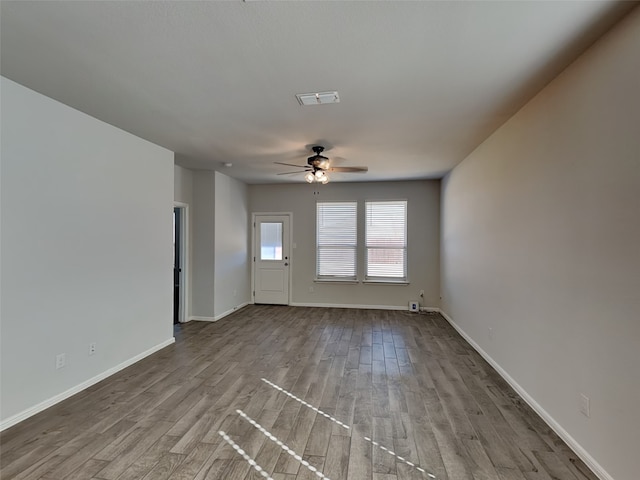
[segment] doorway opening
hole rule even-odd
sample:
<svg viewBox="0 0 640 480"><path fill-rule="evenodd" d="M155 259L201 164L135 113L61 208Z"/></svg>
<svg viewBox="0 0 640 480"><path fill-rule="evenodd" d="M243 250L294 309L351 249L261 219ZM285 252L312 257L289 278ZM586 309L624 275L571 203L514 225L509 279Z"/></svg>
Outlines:
<svg viewBox="0 0 640 480"><path fill-rule="evenodd" d="M174 257L173 282L173 325L188 321L187 314L187 271L188 263L187 259L188 231L188 205L175 201L173 215L173 235Z"/></svg>

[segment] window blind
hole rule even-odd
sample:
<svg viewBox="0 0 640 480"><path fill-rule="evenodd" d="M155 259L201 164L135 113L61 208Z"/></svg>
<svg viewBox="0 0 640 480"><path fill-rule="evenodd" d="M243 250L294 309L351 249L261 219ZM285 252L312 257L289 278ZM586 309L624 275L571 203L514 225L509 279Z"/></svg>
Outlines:
<svg viewBox="0 0 640 480"><path fill-rule="evenodd" d="M317 237L316 254L317 278L323 278L356 279L357 224L357 202L317 202Z"/></svg>
<svg viewBox="0 0 640 480"><path fill-rule="evenodd" d="M377 279L406 280L407 276L407 201L382 201L380 202L366 202L366 229L365 233L366 253L366 279Z"/></svg>

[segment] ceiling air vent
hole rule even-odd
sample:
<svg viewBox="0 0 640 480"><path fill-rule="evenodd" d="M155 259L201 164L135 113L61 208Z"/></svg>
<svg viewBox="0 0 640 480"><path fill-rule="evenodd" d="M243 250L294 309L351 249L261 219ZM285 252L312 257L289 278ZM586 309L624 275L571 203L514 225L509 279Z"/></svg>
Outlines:
<svg viewBox="0 0 640 480"><path fill-rule="evenodd" d="M301 105L305 106L327 104L340 103L339 95L337 91L331 91L329 92L310 93L300 94L296 94L296 97Z"/></svg>

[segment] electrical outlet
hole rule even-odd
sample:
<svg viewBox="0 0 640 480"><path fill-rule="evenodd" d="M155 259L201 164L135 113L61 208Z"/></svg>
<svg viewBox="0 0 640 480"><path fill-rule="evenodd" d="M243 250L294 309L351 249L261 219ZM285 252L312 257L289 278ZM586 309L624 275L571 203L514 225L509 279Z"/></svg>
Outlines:
<svg viewBox="0 0 640 480"><path fill-rule="evenodd" d="M314 293L314 288L315 287L311 286L309 288L309 293Z"/></svg>
<svg viewBox="0 0 640 480"><path fill-rule="evenodd" d="M590 398L584 394L581 393L580 396L581 403L580 404L580 412L588 418L590 418Z"/></svg>
<svg viewBox="0 0 640 480"><path fill-rule="evenodd" d="M66 366L66 355L65 353L61 353L56 356L56 369L60 369Z"/></svg>
<svg viewBox="0 0 640 480"><path fill-rule="evenodd" d="M88 354L90 355L94 355L96 352L96 348L97 346L95 342L93 342L89 344Z"/></svg>
<svg viewBox="0 0 640 480"><path fill-rule="evenodd" d="M488 327L488 335L489 339L493 340L494 336L494 331L493 327Z"/></svg>

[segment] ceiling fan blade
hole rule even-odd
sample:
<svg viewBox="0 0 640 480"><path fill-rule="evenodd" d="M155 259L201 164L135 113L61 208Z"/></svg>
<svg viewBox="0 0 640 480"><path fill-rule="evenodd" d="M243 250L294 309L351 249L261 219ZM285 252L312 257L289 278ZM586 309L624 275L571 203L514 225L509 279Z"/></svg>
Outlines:
<svg viewBox="0 0 640 480"><path fill-rule="evenodd" d="M286 163L280 162L275 162L273 163L287 166L289 166L303 168L307 168L307 166L305 165L299 165Z"/></svg>
<svg viewBox="0 0 640 480"><path fill-rule="evenodd" d="M300 170L302 171L288 172L279 173L276 175L285 175L294 174L303 173L311 170Z"/></svg>
<svg viewBox="0 0 640 480"><path fill-rule="evenodd" d="M368 171L368 167L331 167L328 169L326 169L330 172L334 172L355 173L363 173Z"/></svg>

